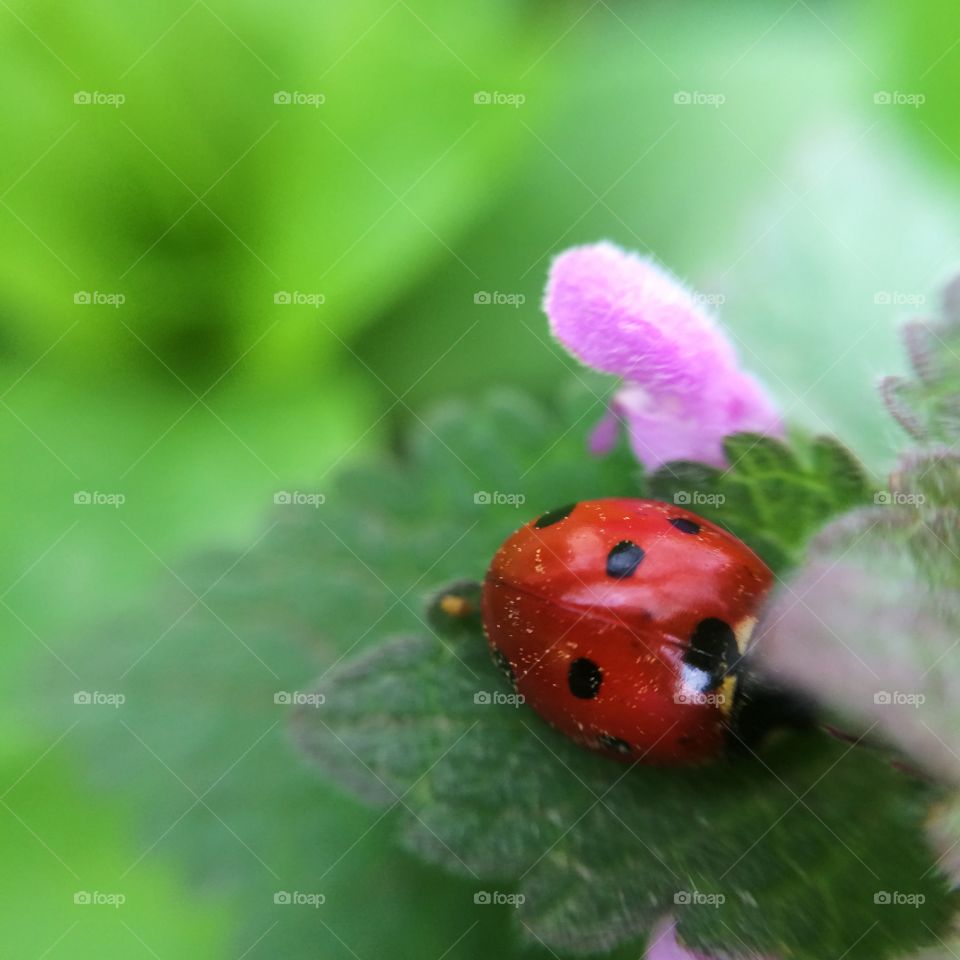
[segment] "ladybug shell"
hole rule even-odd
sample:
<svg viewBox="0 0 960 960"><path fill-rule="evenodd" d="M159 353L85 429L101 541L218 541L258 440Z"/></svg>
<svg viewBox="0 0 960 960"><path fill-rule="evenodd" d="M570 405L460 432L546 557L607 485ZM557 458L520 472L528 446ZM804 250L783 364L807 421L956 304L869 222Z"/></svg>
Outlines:
<svg viewBox="0 0 960 960"><path fill-rule="evenodd" d="M685 764L714 758L724 751L737 681L735 670L773 575L749 548L719 527L683 509L659 501L613 498L579 502L547 513L516 531L496 552L484 582L482 605L483 624L495 659L530 706L556 728L584 746L632 763Z"/></svg>

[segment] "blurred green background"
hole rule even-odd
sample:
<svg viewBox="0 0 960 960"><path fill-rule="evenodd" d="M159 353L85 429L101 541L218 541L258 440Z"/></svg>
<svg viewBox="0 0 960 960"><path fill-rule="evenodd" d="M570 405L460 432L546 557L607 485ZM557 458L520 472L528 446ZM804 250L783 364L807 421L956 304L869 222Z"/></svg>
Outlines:
<svg viewBox="0 0 960 960"><path fill-rule="evenodd" d="M877 469L889 463L898 439L871 397L876 377L899 369L896 320L935 307L937 290L960 264L960 9L946 2L639 3L517 0L460 6L433 0L357 0L339 3L162 0L149 4L0 1L0 130L0 426L4 455L0 610L5 636L0 780L5 954L20 957L276 956L358 956L341 931L364 925L364 870L355 867L356 904L316 920L316 940L293 942L265 925L260 941L243 926L251 905L227 883L197 883L173 843L145 841L137 803L91 774L91 748L43 697L45 678L67 690L97 689L87 666L112 643L98 626L177 577L182 558L207 544L244 552L256 541L277 490L320 488L327 472L396 437L438 400L508 383L548 399L574 365L549 342L538 301L551 256L567 245L606 237L656 255L716 302L743 355L795 420L839 434ZM410 956L441 955L428 915L377 940L368 929L364 958L389 954L398 935ZM482 956L505 938L495 929L458 940L452 918L447 957ZM356 812L332 802L315 812L330 837L360 832ZM408 861L395 879L439 899L451 882ZM123 908L74 906L75 891L124 891ZM371 837L368 870L377 870L390 833L380 828ZM170 771L171 816L188 795ZM172 714L170 727L188 748L190 724Z"/></svg>

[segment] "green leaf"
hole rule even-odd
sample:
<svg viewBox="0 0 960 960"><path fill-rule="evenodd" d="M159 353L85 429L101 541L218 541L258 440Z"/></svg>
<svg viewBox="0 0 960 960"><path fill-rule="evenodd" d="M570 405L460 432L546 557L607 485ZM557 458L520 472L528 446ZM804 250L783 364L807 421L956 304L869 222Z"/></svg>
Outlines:
<svg viewBox="0 0 960 960"><path fill-rule="evenodd" d="M516 912L521 933L556 950L590 954L645 935L660 914L677 911L684 940L703 948L751 948L787 958L884 957L931 941L931 930L942 930L950 909L946 888L920 838L930 791L869 752L821 735L790 736L765 753L695 769L675 770L620 765L577 748L521 706L500 702L511 690L491 666L479 624L461 621L457 629L396 640L326 674L317 689L327 697L320 711L299 710L294 730L301 745L326 774L368 801L403 810L403 841L409 849L488 888L489 877L526 899ZM876 893L908 890L925 898L918 909L894 909L875 902ZM863 817L864 796L870 796L870 817Z"/></svg>
<svg viewBox="0 0 960 960"><path fill-rule="evenodd" d="M305 768L289 744L285 721L291 708L275 702L276 693L302 691L307 680L388 634L423 629L422 598L436 583L481 574L498 543L530 514L575 498L635 493L638 469L625 449L602 461L587 456L580 422L606 398L579 391L559 398L549 411L509 392L467 405L450 405L423 423L398 456L383 456L298 490L325 495L322 505L277 505L269 525L238 550L225 550L169 567L170 585L155 600L72 647L63 639L57 648L81 676L47 675L28 689L47 691L44 713L57 719L54 736L78 720L71 745L93 781L140 814L135 872L171 855L183 863L198 886L229 900L238 913L232 950L249 958L339 956L345 941L360 957L387 956L400 942L415 955L439 957L469 928L472 932L447 956L482 955L510 956L515 941L502 909L478 913L473 902L477 881L452 881L396 847L392 822L346 798ZM273 894L280 890L324 893L327 901L320 911L274 905ZM121 709L73 706L76 689L122 693L127 699ZM430 903L434 919L424 924L422 904Z"/></svg>
<svg viewBox="0 0 960 960"><path fill-rule="evenodd" d="M889 411L920 446L903 454L886 491L877 491L873 508L855 510L830 524L811 544L806 562L777 590L756 634L756 650L764 670L836 712L846 730L898 747L908 764L952 788L934 807L928 822L929 838L945 873L956 883L960 868L956 847L960 844L960 710L960 664L956 651L960 622L960 460L949 442L957 440L960 408L960 281L955 280L946 291L943 320L908 323L903 333L914 377L885 379L882 391ZM916 960L940 960L955 953L956 933L919 955Z"/></svg>
<svg viewBox="0 0 960 960"><path fill-rule="evenodd" d="M960 279L956 279L945 290L942 319L936 320L915 320L904 326L903 337L912 370L913 377L887 377L882 383L882 393L889 411L906 431L918 442L951 444L960 439Z"/></svg>
<svg viewBox="0 0 960 960"><path fill-rule="evenodd" d="M647 479L651 496L684 505L730 530L750 545L778 573L797 563L809 538L831 518L871 499L871 486L860 463L836 440L827 437L797 438L789 444L767 436L743 433L726 438L724 448L730 466L724 470L684 461L666 464Z"/></svg>
<svg viewBox="0 0 960 960"><path fill-rule="evenodd" d="M715 928L722 917L742 941L801 958L817 955L800 935L798 917L829 917L824 944L834 950L873 889L902 889L931 866L918 837L920 811L929 803L928 790L893 772L871 754L820 738L788 740L760 762L738 761L699 770L628 769L575 748L523 708L474 702L475 693L505 692L488 660L473 599L472 616L453 618L422 605L437 583L478 580L498 543L527 517L573 499L642 493L639 469L624 447L602 461L585 455L583 427L607 399L581 387L561 396L548 411L511 392L441 410L402 444L400 452L345 471L317 485L323 504L278 506L274 524L242 555L223 552L176 571L180 580L161 602L107 631L111 641L83 661L85 686L126 695L122 711L83 713L77 733L92 775L142 810L147 858L162 850L183 859L199 883L229 896L245 916L236 937L243 950L274 922L278 925L249 955L301 957L343 939L361 956L381 953L397 941L438 956L476 920L471 948L509 956L505 911L477 911L472 896L481 891L523 892L526 901L516 914L525 938L583 953L635 940L686 891L724 897L728 912L681 909L681 929L690 942L731 943L731 933ZM300 691L319 670L326 702L298 716L299 733L334 780L390 815L364 809L299 768L282 739L286 709L273 701L277 691ZM882 956L924 940L920 920L939 930L945 908L940 878L932 871L921 883L929 905L910 915L884 914L849 957ZM324 913L277 910L275 890L318 891L328 897ZM461 874L451 882L386 846L398 824L409 852ZM873 800L870 836L852 821L851 805L867 793ZM416 904L431 901L441 920L424 926ZM861 899L827 903L839 888ZM70 702L72 686L55 690L56 703ZM367 909L356 912L355 890L363 888ZM857 857L836 854L836 834ZM757 926L753 897L769 920ZM382 645L384 635L407 638Z"/></svg>
<svg viewBox="0 0 960 960"><path fill-rule="evenodd" d="M953 791L936 802L927 823L929 839L943 869L955 884L960 870L957 848L960 841L960 737L960 686L956 648L960 625L956 552L946 538L960 523L960 513L948 506L927 507L920 489L931 491L935 502L943 503L952 485L955 464L951 455L942 453L905 456L882 506L854 512L830 525L812 544L808 561L779 590L759 627L756 646L763 668L835 712L844 730L898 747L908 766L951 785ZM943 940L916 960L946 960L957 943L945 934Z"/></svg>
<svg viewBox="0 0 960 960"><path fill-rule="evenodd" d="M898 468L891 477L891 492L897 495L897 499L904 499L919 506L924 505L954 507L960 503L960 455L948 448L938 448L931 451L913 452L903 456Z"/></svg>

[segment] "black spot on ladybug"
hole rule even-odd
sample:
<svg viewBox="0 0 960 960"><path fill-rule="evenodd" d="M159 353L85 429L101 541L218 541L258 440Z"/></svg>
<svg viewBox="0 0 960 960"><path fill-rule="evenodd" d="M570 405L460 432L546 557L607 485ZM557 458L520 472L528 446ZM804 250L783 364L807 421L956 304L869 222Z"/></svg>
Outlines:
<svg viewBox="0 0 960 960"><path fill-rule="evenodd" d="M606 572L608 576L619 579L623 579L633 575L640 563L644 557L644 552L642 548L630 541L625 540L618 543L611 549L607 557L606 566Z"/></svg>
<svg viewBox="0 0 960 960"><path fill-rule="evenodd" d="M571 662L568 672L568 685L572 694L579 699L592 699L597 696L602 680L602 672L597 664L586 658L579 658Z"/></svg>
<svg viewBox="0 0 960 960"><path fill-rule="evenodd" d="M727 668L735 662L739 654L734 631L729 624L718 618L706 618L698 623L690 639L690 644L684 656L684 662L696 671L702 671L710 676L710 686L717 686L722 680Z"/></svg>
<svg viewBox="0 0 960 960"><path fill-rule="evenodd" d="M686 518L677 517L669 519L669 523L682 532L688 534L696 534L700 532L700 524Z"/></svg>
<svg viewBox="0 0 960 960"><path fill-rule="evenodd" d="M614 737L607 734L600 734L598 737L598 743L605 748L624 755L632 753L632 747L628 742L620 738Z"/></svg>
<svg viewBox="0 0 960 960"><path fill-rule="evenodd" d="M505 655L497 647L492 647L491 652L492 658L494 663L504 676L509 680L512 685L516 686L516 677L514 669Z"/></svg>
<svg viewBox="0 0 960 960"><path fill-rule="evenodd" d="M567 518L578 504L574 502L560 507L555 508L545 513L538 518L534 526L541 529L559 522Z"/></svg>

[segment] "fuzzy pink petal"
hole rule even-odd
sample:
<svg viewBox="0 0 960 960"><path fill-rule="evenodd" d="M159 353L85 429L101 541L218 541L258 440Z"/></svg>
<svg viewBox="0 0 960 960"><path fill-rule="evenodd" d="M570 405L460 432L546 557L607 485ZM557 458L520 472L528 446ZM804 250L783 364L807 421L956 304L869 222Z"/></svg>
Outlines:
<svg viewBox="0 0 960 960"><path fill-rule="evenodd" d="M706 955L688 950L680 945L676 936L676 925L674 919L669 915L665 915L651 932L646 951L644 960L711 960Z"/></svg>
<svg viewBox="0 0 960 960"><path fill-rule="evenodd" d="M591 453L597 456L601 456L610 453L616 445L621 425L621 417L613 401L602 418L597 423L591 432L588 442L588 447Z"/></svg>
<svg viewBox="0 0 960 960"><path fill-rule="evenodd" d="M722 439L740 430L779 435L783 431L777 408L758 382L739 367L733 347L714 319L689 290L656 263L606 242L567 250L553 262L544 302L552 331L568 350L589 366L621 376L626 382L615 398L614 411L626 422L635 454L650 470L671 459L690 459L723 466ZM616 434L608 413L591 440L593 451L608 449Z"/></svg>
<svg viewBox="0 0 960 960"><path fill-rule="evenodd" d="M651 259L629 253L607 242L570 249L554 259L548 282L544 305L554 335L585 364L651 387L679 387L693 384L717 371L736 369L735 351L710 315L678 280Z"/></svg>
<svg viewBox="0 0 960 960"><path fill-rule="evenodd" d="M763 390L749 374L737 372L718 384L713 383L702 390L689 393L673 392L656 394L628 382L615 395L616 408L627 425L633 453L650 471L666 462L681 459L692 460L719 467L727 465L721 441L730 434L744 431L780 436L782 428L778 412Z"/></svg>

